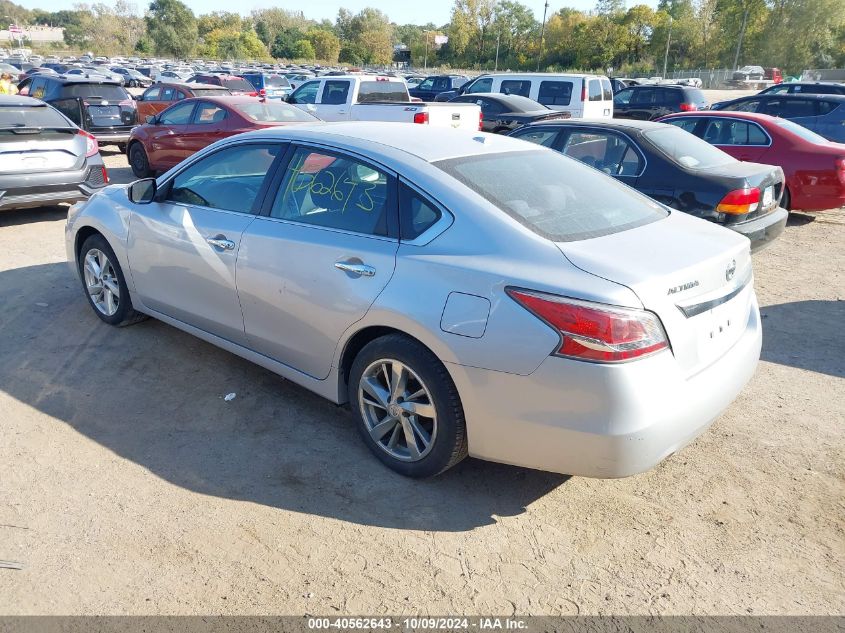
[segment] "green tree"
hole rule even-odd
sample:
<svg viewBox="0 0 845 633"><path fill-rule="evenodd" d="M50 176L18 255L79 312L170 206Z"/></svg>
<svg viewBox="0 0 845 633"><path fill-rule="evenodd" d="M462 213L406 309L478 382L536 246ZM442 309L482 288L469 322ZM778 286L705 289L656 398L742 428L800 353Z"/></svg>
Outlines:
<svg viewBox="0 0 845 633"><path fill-rule="evenodd" d="M340 40L334 33L323 28L313 28L308 31L306 35L314 50L314 56L316 59L330 63L334 63L338 62L341 45Z"/></svg>
<svg viewBox="0 0 845 633"><path fill-rule="evenodd" d="M183 59L189 57L193 51L198 37L197 21L192 11L180 0L154 0L150 3L148 12L145 18L147 33L152 41L157 55L170 56Z"/></svg>
<svg viewBox="0 0 845 633"><path fill-rule="evenodd" d="M211 13L200 15L197 20L197 27L199 36L203 37L215 29L240 32L243 28L243 21L240 15L237 13L222 11L216 11Z"/></svg>
<svg viewBox="0 0 845 633"><path fill-rule="evenodd" d="M270 48L270 52L273 57L278 59L282 58L289 59L295 58L295 48L297 43L305 38L305 33L297 27L289 27L278 32Z"/></svg>
<svg viewBox="0 0 845 633"><path fill-rule="evenodd" d="M292 57L296 59L315 60L315 51L310 41L306 39L301 39L294 44Z"/></svg>

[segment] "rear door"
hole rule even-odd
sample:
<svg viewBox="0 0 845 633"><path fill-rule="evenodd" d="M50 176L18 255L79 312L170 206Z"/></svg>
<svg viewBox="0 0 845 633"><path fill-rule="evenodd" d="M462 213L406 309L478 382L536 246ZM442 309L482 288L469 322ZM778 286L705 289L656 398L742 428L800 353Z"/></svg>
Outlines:
<svg viewBox="0 0 845 633"><path fill-rule="evenodd" d="M771 98L764 103L765 113L769 115L788 119L798 124L808 128L814 130L817 121L818 111L818 100L809 98L805 98L794 96Z"/></svg>
<svg viewBox="0 0 845 633"><path fill-rule="evenodd" d="M611 117L613 110L612 103L612 90L608 90L611 94L608 102L605 102L605 91L600 78L586 78L582 81L586 82L586 100L583 104L583 112L582 116L585 118L600 118Z"/></svg>
<svg viewBox="0 0 845 633"><path fill-rule="evenodd" d="M620 133L599 128L579 127L572 127L568 133L559 140L555 148L563 154L586 164L635 188L645 166L645 159L643 153L629 137Z"/></svg>
<svg viewBox="0 0 845 633"><path fill-rule="evenodd" d="M189 121L183 129L181 143L174 148L174 153L179 155L181 160L217 141L229 135L229 122L227 110L218 104L208 101L198 101Z"/></svg>
<svg viewBox="0 0 845 633"><path fill-rule="evenodd" d="M249 347L313 377L321 379L328 376L336 346L344 331L363 317L392 276L398 244L398 208L395 175L383 168L347 154L303 145L292 150L288 166L278 174L269 188L277 195L244 234L237 267L238 290Z"/></svg>
<svg viewBox="0 0 845 633"><path fill-rule="evenodd" d="M349 119L352 84L352 80L347 79L343 80L325 80L317 107L316 115L321 119L325 121L341 121Z"/></svg>
<svg viewBox="0 0 845 633"><path fill-rule="evenodd" d="M820 100L817 102L818 112L814 131L828 139L840 143L845 143L845 104L838 101L832 101Z"/></svg>
<svg viewBox="0 0 845 633"><path fill-rule="evenodd" d="M703 139L741 161L759 162L772 143L768 135L757 123L734 118L722 117L711 117L703 131Z"/></svg>

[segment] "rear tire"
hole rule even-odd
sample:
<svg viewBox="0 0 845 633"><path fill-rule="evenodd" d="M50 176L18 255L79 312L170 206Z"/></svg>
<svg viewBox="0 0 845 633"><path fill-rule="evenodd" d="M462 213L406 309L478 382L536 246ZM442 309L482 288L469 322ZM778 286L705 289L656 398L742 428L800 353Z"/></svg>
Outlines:
<svg viewBox="0 0 845 633"><path fill-rule="evenodd" d="M129 147L128 158L133 174L138 178L147 178L153 175L145 149L141 143L135 142Z"/></svg>
<svg viewBox="0 0 845 633"><path fill-rule="evenodd" d="M381 462L398 473L413 478L430 477L441 473L455 465L467 456L467 440L465 420L458 392L446 368L434 354L419 342L399 334L391 334L372 341L361 350L353 362L348 379L348 394L351 408L364 442Z"/></svg>
<svg viewBox="0 0 845 633"><path fill-rule="evenodd" d="M134 310L124 276L114 252L105 238L97 233L87 238L80 249L77 261L77 266L84 290L89 303L97 316L106 323L119 327L134 324L149 317Z"/></svg>

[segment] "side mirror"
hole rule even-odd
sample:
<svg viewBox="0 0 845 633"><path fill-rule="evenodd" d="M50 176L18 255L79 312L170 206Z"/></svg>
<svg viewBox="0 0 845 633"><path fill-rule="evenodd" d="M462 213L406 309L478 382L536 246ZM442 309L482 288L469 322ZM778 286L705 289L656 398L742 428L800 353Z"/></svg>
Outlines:
<svg viewBox="0 0 845 633"><path fill-rule="evenodd" d="M129 186L128 191L128 197L130 201L136 204L149 204L155 197L157 190L157 184L155 178L148 178L136 181Z"/></svg>
<svg viewBox="0 0 845 633"><path fill-rule="evenodd" d="M154 115L148 115L144 118L147 124L155 125L156 123L156 116Z"/></svg>

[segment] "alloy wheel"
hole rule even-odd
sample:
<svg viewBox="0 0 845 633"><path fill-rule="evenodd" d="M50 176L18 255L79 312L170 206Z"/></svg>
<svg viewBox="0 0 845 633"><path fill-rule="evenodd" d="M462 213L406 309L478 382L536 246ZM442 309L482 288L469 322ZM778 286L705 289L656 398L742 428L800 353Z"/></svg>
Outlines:
<svg viewBox="0 0 845 633"><path fill-rule="evenodd" d="M370 436L379 448L395 459L408 462L418 461L428 455L434 446L438 426L434 401L428 388L414 371L406 365L395 359L380 359L370 364L362 374L358 388L358 400L363 419Z"/></svg>
<svg viewBox="0 0 845 633"><path fill-rule="evenodd" d="M83 270L86 288L93 304L98 311L107 316L112 316L117 312L120 302L120 296L119 283L114 269L106 254L97 249L91 249L85 254Z"/></svg>

